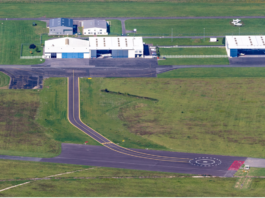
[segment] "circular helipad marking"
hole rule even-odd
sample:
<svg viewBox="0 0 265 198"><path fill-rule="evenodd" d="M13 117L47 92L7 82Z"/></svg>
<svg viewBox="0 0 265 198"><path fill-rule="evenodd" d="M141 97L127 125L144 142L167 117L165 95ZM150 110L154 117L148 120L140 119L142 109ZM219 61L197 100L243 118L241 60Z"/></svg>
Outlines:
<svg viewBox="0 0 265 198"><path fill-rule="evenodd" d="M191 164L196 166L205 167L217 166L221 164L221 160L216 158L210 157L198 157L193 159L192 159L188 162Z"/></svg>

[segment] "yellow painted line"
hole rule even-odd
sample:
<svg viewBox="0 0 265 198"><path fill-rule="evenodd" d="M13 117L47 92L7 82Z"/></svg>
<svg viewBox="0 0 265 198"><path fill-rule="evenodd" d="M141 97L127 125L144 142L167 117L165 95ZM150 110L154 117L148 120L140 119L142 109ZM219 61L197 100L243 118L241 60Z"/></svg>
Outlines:
<svg viewBox="0 0 265 198"><path fill-rule="evenodd" d="M110 141L106 143L102 143L97 140L91 136L89 135L79 127L78 127L72 123L71 122L69 119L69 109L68 112L68 120L72 125L80 130L93 139L106 147L116 152L122 153L123 154L140 158L156 160L161 161L180 162L189 163L186 161L176 161L178 159L190 159L188 158L183 158L164 156L155 155L139 152L119 146L115 144L116 146L120 148L125 149L132 152L141 154L142 155L152 156L160 158L173 158L172 160L159 159L155 159L155 158L139 156L130 154L113 149L105 145L106 144L114 143L109 140ZM108 140L108 139L103 136L93 129L85 124L81 119L80 112L80 101L79 103L79 118L82 123L92 130L97 133L100 137L97 138L101 139L102 137L104 138ZM74 70L73 73L73 117L76 122L74 115ZM69 90L68 92L68 108L69 106ZM80 84L79 81L79 77L78 79L78 88L79 88ZM77 90L79 91L79 102L80 100L80 89ZM69 89L69 77L68 79L68 91ZM173 159L175 159L175 161L173 161Z"/></svg>
<svg viewBox="0 0 265 198"><path fill-rule="evenodd" d="M107 143L102 143L103 145L108 144L114 143L112 142L105 142Z"/></svg>
<svg viewBox="0 0 265 198"><path fill-rule="evenodd" d="M67 112L67 118L70 123L76 128L80 130L87 135L93 139L101 144L101 142L100 142L94 138L89 135L84 131L72 123L69 118L69 104L70 106L69 101L69 78L67 78L68 83L67 84L68 88L67 93L68 91L67 95L68 103L67 107L68 105ZM74 112L74 109L73 110Z"/></svg>
<svg viewBox="0 0 265 198"><path fill-rule="evenodd" d="M143 154L157 157L162 157L171 158L184 159L188 159L188 160L191 158L180 158L176 157L162 156L154 155L146 153L144 153L136 151L120 146L116 145L119 147L123 148L132 152ZM102 136L102 135L90 127L85 124L82 120L80 114L81 110L79 112L79 118L81 122L92 130L94 131L101 136ZM78 80L78 87L80 87L79 77ZM80 88L79 90L79 101L80 99ZM111 142L109 139L103 136L105 138ZM80 107L80 101L79 104L79 109L81 109Z"/></svg>
<svg viewBox="0 0 265 198"><path fill-rule="evenodd" d="M119 151L118 151L107 146L104 146L116 152L131 156L145 159L149 159L153 160L162 161L177 162L189 163L187 162L189 161L176 161L178 160L175 161L171 160L157 159L153 158L145 157L134 155L133 155ZM160 156L163 157L165 156ZM144 152L143 154L145 154Z"/></svg>

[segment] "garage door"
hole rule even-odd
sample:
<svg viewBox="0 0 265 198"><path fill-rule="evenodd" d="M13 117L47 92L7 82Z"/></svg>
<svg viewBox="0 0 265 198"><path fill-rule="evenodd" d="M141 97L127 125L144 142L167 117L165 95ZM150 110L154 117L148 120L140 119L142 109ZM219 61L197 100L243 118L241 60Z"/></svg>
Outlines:
<svg viewBox="0 0 265 198"><path fill-rule="evenodd" d="M238 57L238 50L236 49L230 49L230 57Z"/></svg>
<svg viewBox="0 0 265 198"><path fill-rule="evenodd" d="M128 50L112 50L112 57L115 58L128 58Z"/></svg>
<svg viewBox="0 0 265 198"><path fill-rule="evenodd" d="M84 58L84 53L62 53L62 58Z"/></svg>
<svg viewBox="0 0 265 198"><path fill-rule="evenodd" d="M91 58L97 58L97 50L91 50Z"/></svg>

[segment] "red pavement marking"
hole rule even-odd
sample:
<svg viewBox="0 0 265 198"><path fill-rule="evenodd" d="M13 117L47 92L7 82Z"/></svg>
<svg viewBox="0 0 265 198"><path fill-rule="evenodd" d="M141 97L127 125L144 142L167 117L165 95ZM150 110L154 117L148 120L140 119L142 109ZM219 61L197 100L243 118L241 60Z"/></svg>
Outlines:
<svg viewBox="0 0 265 198"><path fill-rule="evenodd" d="M244 162L245 161L234 161L230 167L229 166L228 170L238 170L240 167Z"/></svg>

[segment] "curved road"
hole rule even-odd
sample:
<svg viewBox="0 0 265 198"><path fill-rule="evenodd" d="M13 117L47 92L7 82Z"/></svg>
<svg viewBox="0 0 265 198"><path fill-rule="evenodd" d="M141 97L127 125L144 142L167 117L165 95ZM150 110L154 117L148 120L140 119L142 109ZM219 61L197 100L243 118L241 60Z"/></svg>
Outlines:
<svg viewBox="0 0 265 198"><path fill-rule="evenodd" d="M79 100L80 96L79 87L79 78L74 76L74 70L72 76L68 78L68 118L70 123L79 129L98 142L109 149L122 154L135 157L140 158L155 160L161 161L178 162L189 163L190 158L183 158L164 156L154 155L141 152L122 147L114 143L91 128L82 122L80 116L80 104Z"/></svg>

